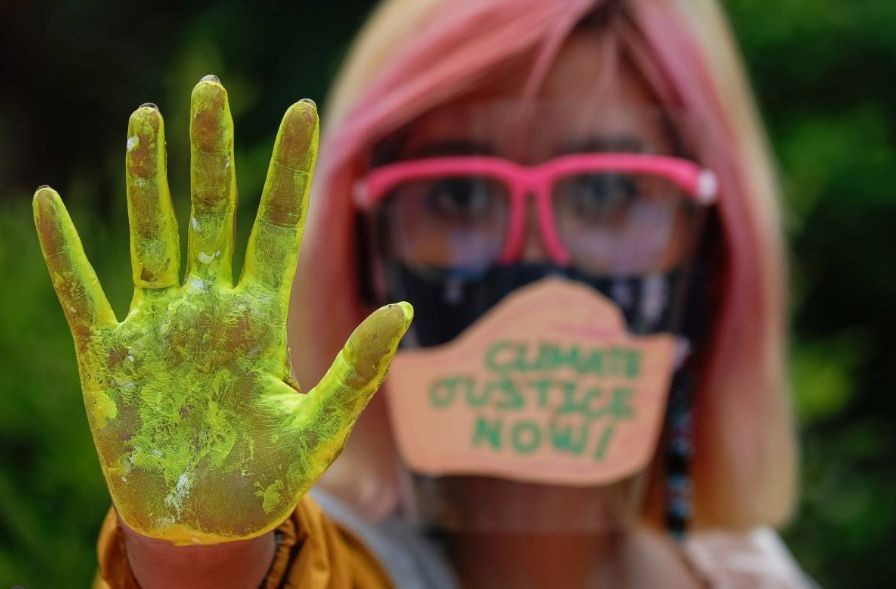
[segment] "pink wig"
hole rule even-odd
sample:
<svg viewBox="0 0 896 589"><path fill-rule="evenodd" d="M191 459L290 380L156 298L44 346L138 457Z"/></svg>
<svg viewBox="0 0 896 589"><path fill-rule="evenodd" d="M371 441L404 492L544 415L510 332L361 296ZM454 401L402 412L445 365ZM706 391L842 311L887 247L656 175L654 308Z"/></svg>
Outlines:
<svg viewBox="0 0 896 589"><path fill-rule="evenodd" d="M789 514L794 493L795 447L784 378L784 264L774 182L764 140L735 49L723 17L712 0L626 0L607 31L619 35L621 48L665 104L682 111L707 135L695 147L697 160L717 173L720 183L718 264L712 269L717 303L712 312L712 337L700 352L701 370L695 404L695 526L739 528L779 523ZM319 170L299 268L291 328L299 376L307 383L316 382L365 312L359 297L357 241L351 190L376 144L424 113L478 90L504 68L527 64L530 73L525 95L539 84L565 40L581 20L611 0L390 0L380 7L355 44L329 103ZM395 503L394 460L385 415L380 398L368 409L333 476L358 487L353 497L370 511L381 512ZM653 484L644 515L653 522L662 509L658 485Z"/></svg>

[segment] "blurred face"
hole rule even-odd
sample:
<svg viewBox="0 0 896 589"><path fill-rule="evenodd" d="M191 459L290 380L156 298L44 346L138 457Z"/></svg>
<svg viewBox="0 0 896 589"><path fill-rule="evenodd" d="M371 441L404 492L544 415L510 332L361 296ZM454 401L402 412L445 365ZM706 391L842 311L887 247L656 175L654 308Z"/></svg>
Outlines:
<svg viewBox="0 0 896 589"><path fill-rule="evenodd" d="M395 158L410 161L457 156L491 156L530 166L563 160L564 156L609 153L675 155L668 115L662 111L644 81L629 68L619 67L612 72L595 72L602 47L598 35L574 35L560 55L532 106L522 107L516 98L528 72L507 79L489 91L451 104L422 117L409 127ZM513 259L551 262L550 237L555 236L572 266L592 274L640 274L670 270L681 262L687 241L691 207L677 185L661 175L586 167L556 174L548 187L549 219L544 219L531 199L524 199L524 226ZM455 177L409 178L396 184L384 199L392 254L413 266L476 270L505 260L514 217L513 182L487 170L463 171L462 164ZM596 85L590 81L596 79L609 82Z"/></svg>
<svg viewBox="0 0 896 589"><path fill-rule="evenodd" d="M393 168L378 179L380 189L370 210L375 244L374 283L382 299L408 299L418 308L410 344L425 347L450 343L509 292L556 271L592 286L667 274L681 268L692 248L697 218L698 167L679 159L673 126L646 84L632 68L605 58L600 35L575 33L558 55L535 100L526 105L518 99L529 70L509 75L474 96L451 103L418 119L394 139L395 148L379 169ZM639 478L630 476L607 486L590 487L509 481L497 476L416 477L419 506L425 518L450 527L490 528L585 529L613 527L633 513ZM652 333L667 329L665 313L643 322L638 309L623 309L631 333Z"/></svg>

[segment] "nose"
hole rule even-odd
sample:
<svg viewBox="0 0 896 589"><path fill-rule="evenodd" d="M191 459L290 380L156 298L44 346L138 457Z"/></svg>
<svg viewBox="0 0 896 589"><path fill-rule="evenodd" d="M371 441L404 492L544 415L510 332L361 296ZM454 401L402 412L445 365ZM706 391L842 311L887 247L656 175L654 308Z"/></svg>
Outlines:
<svg viewBox="0 0 896 589"><path fill-rule="evenodd" d="M525 215L525 222L524 235L519 257L519 261L529 263L542 263L551 261L551 257L544 243L539 224L538 211L537 211L534 199L527 199Z"/></svg>

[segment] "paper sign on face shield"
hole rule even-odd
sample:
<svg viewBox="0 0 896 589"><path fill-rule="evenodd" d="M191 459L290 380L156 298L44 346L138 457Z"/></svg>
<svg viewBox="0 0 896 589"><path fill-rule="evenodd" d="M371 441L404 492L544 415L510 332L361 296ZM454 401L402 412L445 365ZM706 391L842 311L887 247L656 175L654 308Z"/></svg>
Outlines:
<svg viewBox="0 0 896 589"><path fill-rule="evenodd" d="M494 476L519 481L567 485L598 485L620 480L644 468L652 457L662 423L673 365L674 339L672 335L629 336L621 312L611 301L587 285L550 277L513 292L458 337L443 346L399 351L391 367L387 394L391 418L401 454L411 470L431 476L460 475Z"/></svg>

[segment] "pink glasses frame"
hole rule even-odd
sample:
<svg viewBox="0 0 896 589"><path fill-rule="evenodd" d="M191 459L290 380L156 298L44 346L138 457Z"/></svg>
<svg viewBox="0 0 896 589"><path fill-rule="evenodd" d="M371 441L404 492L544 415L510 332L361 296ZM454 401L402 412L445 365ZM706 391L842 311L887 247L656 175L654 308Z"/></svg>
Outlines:
<svg viewBox="0 0 896 589"><path fill-rule="evenodd" d="M535 199L539 229L544 245L554 262L566 266L572 261L555 228L551 203L551 188L558 179L576 174L600 172L613 172L652 175L669 180L697 203L706 206L716 202L718 184L714 173L688 160L672 157L646 154L601 152L576 154L561 156L535 166L525 166L506 159L490 156L456 156L428 158L395 163L376 168L355 184L354 202L360 210L371 211L397 186L404 182L437 178L476 175L500 180L509 188L510 208L507 237L499 258L501 263L508 263L518 258L524 242L526 201L530 194Z"/></svg>

